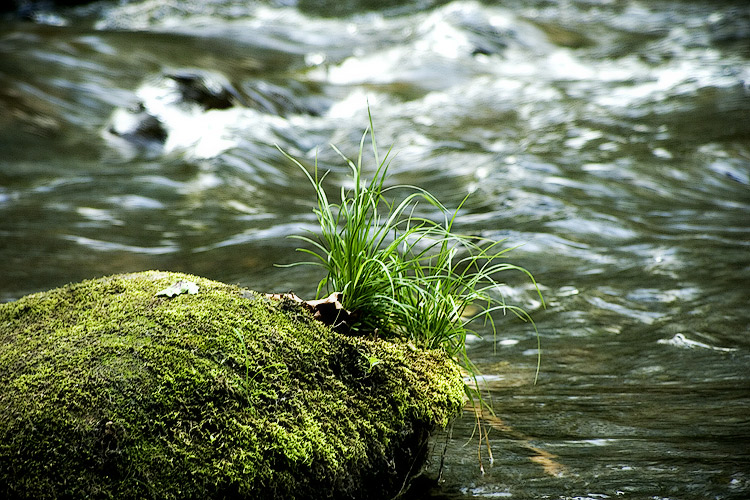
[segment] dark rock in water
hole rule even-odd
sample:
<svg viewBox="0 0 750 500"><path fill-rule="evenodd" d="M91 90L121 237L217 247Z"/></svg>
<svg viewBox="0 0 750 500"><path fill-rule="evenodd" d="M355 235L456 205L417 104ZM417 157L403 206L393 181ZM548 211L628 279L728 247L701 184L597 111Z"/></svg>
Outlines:
<svg viewBox="0 0 750 500"><path fill-rule="evenodd" d="M282 117L300 114L317 115L329 104L319 97L304 97L312 92L303 84L287 81L282 85L272 84L252 78L241 82L241 92L221 73L191 68L149 76L133 91L132 100L136 105L115 108L102 134L109 144L127 159L142 155L152 157L177 151L183 154L193 154L202 158L218 154L226 147L233 147L237 129L259 120L259 114Z"/></svg>
<svg viewBox="0 0 750 500"><path fill-rule="evenodd" d="M160 119L147 111L143 103L140 102L128 108L118 108L114 110L107 126L103 131L103 137L116 149L128 159L140 154L154 157L163 153L164 145L168 138L169 132Z"/></svg>
<svg viewBox="0 0 750 500"><path fill-rule="evenodd" d="M181 72L165 75L176 82L183 102L199 104L204 110L217 109L227 109L239 104L245 105L244 101L235 88L227 81L225 81L217 76L195 72Z"/></svg>
<svg viewBox="0 0 750 500"><path fill-rule="evenodd" d="M164 143L169 135L160 120L148 112L142 103L139 103L132 108L115 113L107 130L110 133L134 143L147 143L151 142Z"/></svg>
<svg viewBox="0 0 750 500"><path fill-rule="evenodd" d="M399 492L410 473L418 473L426 450L426 438L433 429L446 426L463 406L463 382L458 367L441 352L412 350L406 345L339 335L312 318L311 313L292 300L274 300L254 292L193 276L152 271L93 280L25 297L13 303L0 304L0 498L27 499L69 498L250 499L390 498ZM159 293L180 283L180 294Z"/></svg>

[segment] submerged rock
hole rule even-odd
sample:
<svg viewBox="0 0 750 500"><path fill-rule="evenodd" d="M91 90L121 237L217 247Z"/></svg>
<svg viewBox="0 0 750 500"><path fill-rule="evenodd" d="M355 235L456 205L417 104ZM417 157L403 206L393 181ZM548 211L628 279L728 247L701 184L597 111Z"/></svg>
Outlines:
<svg viewBox="0 0 750 500"><path fill-rule="evenodd" d="M229 109L237 103L246 105L242 97L227 79L219 75L206 72L188 71L182 71L165 75L175 82L182 102L188 104L197 104L205 110L216 109Z"/></svg>
<svg viewBox="0 0 750 500"><path fill-rule="evenodd" d="M461 410L464 383L455 365L439 352L415 351L404 345L339 335L313 319L310 313L291 300L275 300L237 287L182 274L151 271L81 282L0 305L0 498L385 498L400 491L407 475L418 471L429 432L445 425ZM197 292L170 296L158 293L180 281L197 285Z"/></svg>
<svg viewBox="0 0 750 500"><path fill-rule="evenodd" d="M148 112L142 102L138 102L129 109L116 108L106 132L135 144L147 145L153 143L163 144L167 140L168 133L159 119Z"/></svg>

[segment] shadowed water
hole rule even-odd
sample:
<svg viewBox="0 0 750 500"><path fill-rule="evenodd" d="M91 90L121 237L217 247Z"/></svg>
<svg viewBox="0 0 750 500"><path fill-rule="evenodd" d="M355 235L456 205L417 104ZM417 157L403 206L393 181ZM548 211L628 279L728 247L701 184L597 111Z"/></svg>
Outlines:
<svg viewBox="0 0 750 500"><path fill-rule="evenodd" d="M444 457L441 485L423 494L435 498L746 498L750 493L750 148L750 9L744 2L626 1L386 2L158 2L104 3L68 11L37 13L35 23L7 17L0 21L0 301L82 279L145 269L184 271L265 291L312 296L321 276L314 268L274 268L301 258L292 236L315 230L314 194L303 174L277 151L275 144L312 166L315 155L328 176L332 195L346 180L346 168L329 143L354 156L371 106L381 150L393 145L392 181L424 186L451 208L472 193L457 222L458 230L520 245L508 258L534 272L547 302L545 310L521 275L506 275L506 298L531 310L542 342L542 369L536 386L537 341L533 328L513 318L498 318L498 338L473 339L469 352L482 372L497 415L486 419L495 463L483 453L484 474L480 473L473 417L468 413L456 423ZM446 439L436 437L431 472L436 474Z"/></svg>

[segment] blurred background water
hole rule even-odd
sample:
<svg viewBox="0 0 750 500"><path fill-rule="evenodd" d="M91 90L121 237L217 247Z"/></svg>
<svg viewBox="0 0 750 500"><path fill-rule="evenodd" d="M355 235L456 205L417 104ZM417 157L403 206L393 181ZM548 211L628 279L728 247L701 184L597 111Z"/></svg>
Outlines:
<svg viewBox="0 0 750 500"><path fill-rule="evenodd" d="M381 149L393 145L392 182L424 186L453 209L470 193L457 229L518 245L508 259L533 271L548 303L544 310L522 276L507 275L506 296L532 311L543 345L541 375L535 386L536 336L528 324L500 317L498 341L474 339L469 352L484 374L497 417L489 421L494 463L480 473L471 414L457 421L451 437L437 436L430 473L435 474L447 442L440 486L418 493L427 498L747 498L750 494L750 28L750 8L745 1L671 0L342 1L312 0L171 2L148 0L9 12L0 22L0 302L94 276L150 269L183 271L268 292L293 291L311 298L321 276L316 269L273 267L300 259L293 236L315 228L313 192L302 174L275 149L275 144L312 166L316 152L333 194L346 180L346 168L328 143L353 156L366 124L369 101Z"/></svg>

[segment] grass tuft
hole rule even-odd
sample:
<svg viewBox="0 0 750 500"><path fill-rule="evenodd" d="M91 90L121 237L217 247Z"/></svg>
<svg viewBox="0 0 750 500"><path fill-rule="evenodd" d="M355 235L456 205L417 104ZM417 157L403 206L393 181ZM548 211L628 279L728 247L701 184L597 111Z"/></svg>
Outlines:
<svg viewBox="0 0 750 500"><path fill-rule="evenodd" d="M316 193L317 206L314 210L320 225L320 235L294 235L309 247L297 249L311 258L291 265L311 264L322 267L326 273L317 287L318 298L337 291L343 294L342 304L356 319L350 327L355 332L393 338L401 338L422 349L442 349L471 375L474 383L465 385L470 400L483 402L477 382L478 371L467 355L466 344L467 335L475 333L470 326L479 322L490 327L496 339L497 333L493 317L497 313L511 313L535 327L531 317L522 307L504 301L499 274L509 271L520 272L532 282L544 303L537 284L530 271L503 260L510 248L501 246L505 240L495 241L455 233L453 227L465 199L452 214L428 191L413 185L386 185L391 157L391 149L380 159L374 133L372 115L369 113L369 126L361 137L356 163L332 146L350 168L352 184L351 189L341 188L339 201L332 202L324 189L325 174L320 174L316 158L312 174L297 159L278 149L305 173ZM377 166L371 180L364 180L362 160L368 134ZM442 216L438 221L415 215L420 202L436 208ZM400 202L392 200L401 193ZM541 358L537 359L537 377Z"/></svg>

